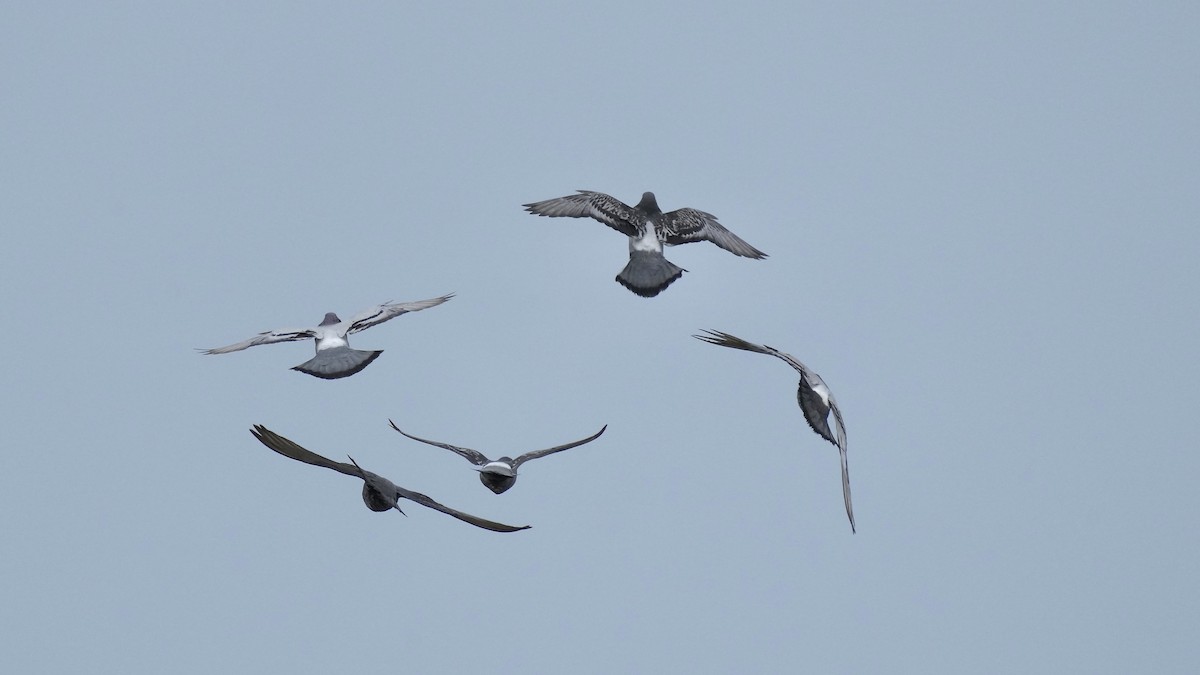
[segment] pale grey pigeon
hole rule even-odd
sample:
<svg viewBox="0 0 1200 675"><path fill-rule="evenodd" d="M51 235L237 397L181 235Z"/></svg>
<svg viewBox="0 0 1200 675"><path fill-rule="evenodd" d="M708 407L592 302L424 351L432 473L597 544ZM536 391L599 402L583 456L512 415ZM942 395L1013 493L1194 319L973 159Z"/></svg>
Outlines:
<svg viewBox="0 0 1200 675"><path fill-rule="evenodd" d="M577 194L523 205L528 212L541 216L558 217L591 217L626 235L629 240L629 262L615 280L641 297L655 297L687 271L664 259L662 247L707 240L726 250L743 257L762 259L768 256L725 228L714 215L691 208L684 208L665 213L661 211L652 192L645 192L637 206L631 207L609 195L593 191L579 190Z"/></svg>
<svg viewBox="0 0 1200 675"><path fill-rule="evenodd" d="M853 532L856 532L848 473L846 433L842 415L833 394L820 376L801 362L790 355L768 346L752 343L723 332L705 330L706 335L693 335L698 339L717 345L771 355L782 359L801 374L797 396L799 405L808 424L814 431L839 449L845 507ZM832 411L836 427L836 435L830 428L827 420Z"/></svg>
<svg viewBox="0 0 1200 675"><path fill-rule="evenodd" d="M363 480L362 499L369 509L376 512L383 512L394 508L402 513L398 503L401 498L410 500L481 528L499 532L512 532L529 528L529 526L511 526L477 517L445 506L425 495L397 486L386 478L360 468L355 460L350 458L351 464L336 462L308 450L260 425L254 425L251 432L259 441L272 450L286 457L312 465L328 468Z"/></svg>
<svg viewBox="0 0 1200 675"><path fill-rule="evenodd" d="M393 422L388 420L394 430L411 439L452 451L468 460L478 468L481 482L495 494L503 493L515 484L518 467L525 462L579 446L594 440L606 431L606 425L595 434L584 439L546 449L528 452L520 455L515 459L505 456L493 461L476 450L424 439L404 432Z"/></svg>
<svg viewBox="0 0 1200 675"><path fill-rule="evenodd" d="M344 321L330 311L316 328L275 330L263 332L249 339L222 347L200 350L204 354L222 354L245 349L253 346L315 338L316 355L308 361L291 369L323 379L337 379L351 376L361 371L381 354L382 350L369 351L352 349L348 345L347 336L379 324L406 313L437 306L452 298L454 293L436 298L404 303L389 302L369 308Z"/></svg>

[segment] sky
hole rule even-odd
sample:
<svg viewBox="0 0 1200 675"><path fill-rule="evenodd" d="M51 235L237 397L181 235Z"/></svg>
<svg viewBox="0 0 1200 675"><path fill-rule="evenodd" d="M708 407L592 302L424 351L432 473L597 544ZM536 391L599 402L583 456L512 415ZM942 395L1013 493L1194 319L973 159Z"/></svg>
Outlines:
<svg viewBox="0 0 1200 675"><path fill-rule="evenodd" d="M1200 656L1197 342L1200 244L1200 7L1194 3L611 3L596 7L538 3L5 3L0 8L0 299L10 321L0 407L5 439L0 485L0 660L15 672L344 673L372 668L424 673L1061 673L1191 672ZM703 242L666 250L688 273L655 299L638 298L612 280L628 259L625 238L594 220L534 218L520 206L582 188L632 202L651 189L662 207L704 209L770 258L750 261ZM351 346L385 352L355 377L327 382L289 370L313 354L308 342L268 346L213 357L195 351L381 304L453 294L451 302L352 335ZM368 512L353 478L279 457L247 433L256 423L336 460L350 454L366 468L463 511L533 529L507 534L483 531L411 503L402 514ZM824 376L845 413L857 535L843 513L837 450L809 430L795 402L796 375L783 361L694 341L700 329L717 329L791 353ZM608 431L593 443L524 465L514 489L494 496L461 458L395 434L389 418L410 433L505 456Z"/></svg>

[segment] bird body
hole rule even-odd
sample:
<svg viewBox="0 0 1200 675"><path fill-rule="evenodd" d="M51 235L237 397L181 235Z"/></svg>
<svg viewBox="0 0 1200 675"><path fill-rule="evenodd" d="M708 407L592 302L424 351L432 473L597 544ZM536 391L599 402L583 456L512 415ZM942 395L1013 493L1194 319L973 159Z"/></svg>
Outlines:
<svg viewBox="0 0 1200 675"><path fill-rule="evenodd" d="M628 236L630 261L615 279L635 294L644 297L655 297L687 271L664 258L663 247L706 240L739 256L761 259L767 256L728 230L711 214L689 207L665 213L660 209L653 192L645 192L637 205L631 207L609 195L580 189L577 194L523 205L527 211L536 215L552 217L591 217Z"/></svg>
<svg viewBox="0 0 1200 675"><path fill-rule="evenodd" d="M205 355L220 354L243 350L253 346L308 339L313 339L315 344L315 357L291 369L324 379L337 379L351 376L361 371L381 354L383 350L360 350L349 348L348 335L374 326L406 313L421 310L441 304L452 298L453 293L436 298L404 303L386 303L369 308L344 321L334 313L327 313L321 323L312 328L266 331L246 340L222 347L200 350Z"/></svg>
<svg viewBox="0 0 1200 675"><path fill-rule="evenodd" d="M845 508L852 528L852 532L856 532L848 473L846 430L841 412L831 391L820 375L792 356L769 346L752 343L723 332L706 330L704 335L692 336L711 344L776 356L791 365L800 375L797 396L798 404L809 426L820 436L838 448L840 457ZM829 423L830 412L834 417L835 428L831 429Z"/></svg>
<svg viewBox="0 0 1200 675"><path fill-rule="evenodd" d="M362 498L366 506L372 511L381 512L394 508L403 513L399 505L399 499L407 499L481 528L499 532L510 532L526 529L530 526L511 526L481 518L447 507L427 496L398 486L380 475L364 470L350 457L351 464L334 461L304 448L260 425L255 425L250 431L259 441L272 450L286 457L312 465L331 469L363 480Z"/></svg>
<svg viewBox="0 0 1200 675"><path fill-rule="evenodd" d="M410 439L452 451L478 467L481 482L495 494L501 494L513 486L517 477L517 469L527 461L572 448L591 442L603 434L607 426L602 427L597 433L584 439L542 450L531 451L520 455L514 459L507 456L492 460L481 453L472 449L429 440L414 436L403 431L389 419L393 429Z"/></svg>

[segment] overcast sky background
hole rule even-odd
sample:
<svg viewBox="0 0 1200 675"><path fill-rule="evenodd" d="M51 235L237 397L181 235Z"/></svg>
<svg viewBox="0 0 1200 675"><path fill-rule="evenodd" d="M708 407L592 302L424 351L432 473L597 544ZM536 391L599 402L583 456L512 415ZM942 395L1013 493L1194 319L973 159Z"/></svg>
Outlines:
<svg viewBox="0 0 1200 675"><path fill-rule="evenodd" d="M1197 389L1200 121L1200 10L1196 3L609 3L575 8L552 3L12 3L0 5L0 297L8 319L2 409L0 661L14 672L349 672L371 668L417 673L1050 672L1190 672L1199 658ZM625 238L595 221L530 217L520 206L584 188L633 202L652 189L664 209L703 208L771 257L754 262L701 243L666 251L688 273L656 299L637 298L612 280L627 260ZM328 382L288 370L311 357L311 343L280 344L217 357L194 352L391 300L417 300L454 291L454 300L353 336L351 346L385 353L356 377ZM353 479L276 456L247 433L256 422L334 459L351 453L363 466L469 513L534 528L509 535L486 532L410 503L406 516L368 512ZM778 359L706 345L689 336L710 327L788 351L824 375L844 410L858 535L844 516L835 448L809 431L795 403L796 374ZM491 495L465 460L396 435L388 417L411 433L500 455L547 447L609 428L595 443L526 465L510 493Z"/></svg>

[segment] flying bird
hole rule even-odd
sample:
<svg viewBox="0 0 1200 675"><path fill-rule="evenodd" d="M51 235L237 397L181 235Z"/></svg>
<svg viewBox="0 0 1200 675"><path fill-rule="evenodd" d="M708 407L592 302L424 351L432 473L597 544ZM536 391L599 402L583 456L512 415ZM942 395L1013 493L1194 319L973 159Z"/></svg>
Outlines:
<svg viewBox="0 0 1200 675"><path fill-rule="evenodd" d="M315 339L316 354L311 360L290 369L324 379L337 379L351 376L361 371L381 354L382 350L369 351L353 349L348 346L347 336L379 324L404 314L440 305L453 297L453 293L436 298L404 303L389 302L369 308L344 321L334 313L328 313L316 328L290 329L265 331L249 339L222 347L200 350L204 355L222 354L246 349L253 346L308 339Z"/></svg>
<svg viewBox="0 0 1200 675"><path fill-rule="evenodd" d="M286 457L312 465L328 468L363 480L362 499L368 508L376 512L387 511L394 508L404 514L398 503L401 498L410 500L481 528L499 532L511 532L526 529L530 526L510 526L481 518L447 507L425 495L397 486L388 479L363 469L350 457L351 464L336 462L308 450L260 425L255 425L250 431L259 441L272 450Z"/></svg>
<svg viewBox="0 0 1200 675"><path fill-rule="evenodd" d="M818 374L790 355L768 346L752 343L723 332L705 330L706 335L694 335L693 337L712 344L771 355L782 359L800 373L800 378L797 397L799 405L808 424L817 434L837 447L840 454L843 492L846 512L850 521L852 532L856 532L848 473L846 432L841 412L830 389ZM830 428L827 420L832 411L836 427L836 435Z"/></svg>
<svg viewBox="0 0 1200 675"><path fill-rule="evenodd" d="M662 252L663 247L706 240L739 256L763 260L767 256L725 228L714 215L691 208L684 208L664 213L660 209L652 192L645 192L637 206L631 207L609 195L593 191L577 190L578 194L523 205L528 212L547 217L591 217L626 235L629 241L629 262L615 280L641 297L655 297L687 271L666 260Z"/></svg>
<svg viewBox="0 0 1200 675"><path fill-rule="evenodd" d="M607 427L606 425L593 435L584 439L546 449L528 452L521 455L514 459L506 456L493 461L475 450L420 438L404 432L390 420L388 420L394 430L411 439L451 451L465 458L478 468L481 482L495 494L503 493L514 485L517 477L517 470L524 462L569 449L591 442L603 434Z"/></svg>

